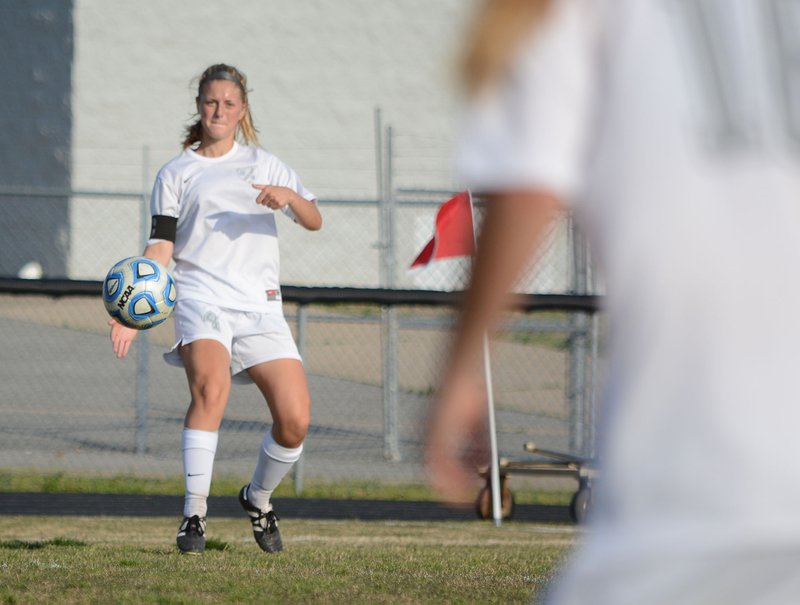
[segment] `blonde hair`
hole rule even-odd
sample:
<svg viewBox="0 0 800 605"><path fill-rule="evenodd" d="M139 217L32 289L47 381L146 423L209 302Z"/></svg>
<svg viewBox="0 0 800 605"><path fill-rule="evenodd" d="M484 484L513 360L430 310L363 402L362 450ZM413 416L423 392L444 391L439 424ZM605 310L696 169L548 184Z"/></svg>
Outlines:
<svg viewBox="0 0 800 605"><path fill-rule="evenodd" d="M462 56L461 75L462 86L468 94L474 94L487 86L495 83L506 74L514 54L533 28L541 23L552 4L552 0L484 0L483 4L478 8L467 36L468 43Z"/></svg>
<svg viewBox="0 0 800 605"><path fill-rule="evenodd" d="M254 145L258 145L257 130L253 124L248 97L247 80L245 75L234 67L226 64L215 64L206 69L199 78L197 97L202 96L204 88L210 81L222 79L232 81L238 85L245 105L245 113L238 125L235 138L245 143ZM202 140L202 122L198 119L186 128L185 137L182 144L184 149L191 147Z"/></svg>

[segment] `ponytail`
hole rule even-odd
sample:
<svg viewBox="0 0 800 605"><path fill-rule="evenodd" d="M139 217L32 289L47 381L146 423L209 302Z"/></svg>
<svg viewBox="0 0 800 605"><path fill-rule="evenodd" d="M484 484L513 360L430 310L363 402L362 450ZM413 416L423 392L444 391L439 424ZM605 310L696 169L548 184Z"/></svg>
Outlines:
<svg viewBox="0 0 800 605"><path fill-rule="evenodd" d="M467 36L469 42L462 56L461 79L463 87L468 94L475 94L487 86L495 83L506 74L515 53L534 27L540 24L553 3L552 0L485 0L477 12Z"/></svg>

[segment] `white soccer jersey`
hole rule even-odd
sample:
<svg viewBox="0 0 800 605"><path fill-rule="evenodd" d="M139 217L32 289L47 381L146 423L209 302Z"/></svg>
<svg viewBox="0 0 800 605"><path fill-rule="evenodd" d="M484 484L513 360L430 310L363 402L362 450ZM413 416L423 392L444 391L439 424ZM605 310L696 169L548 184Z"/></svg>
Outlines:
<svg viewBox="0 0 800 605"><path fill-rule="evenodd" d="M175 263L174 275L180 299L194 299L237 310L270 312L281 310L279 290L279 254L277 226L274 210L255 202L259 192L252 184L284 186L290 188L306 199L315 201L316 197L304 188L294 171L273 155L260 148L235 144L225 156L209 158L187 149L162 167L157 176L151 200L151 214L177 217L177 232L173 255ZM287 206L283 211L291 218L295 218Z"/></svg>
<svg viewBox="0 0 800 605"><path fill-rule="evenodd" d="M595 245L605 282L612 329L608 382L600 417L600 470L590 531L554 595L557 603L800 603L800 314L793 306L800 298L800 6L798 0L555 0L550 22L526 45L515 64L510 86L480 99L469 110L460 161L465 184L476 191L530 188L552 191L571 201Z"/></svg>

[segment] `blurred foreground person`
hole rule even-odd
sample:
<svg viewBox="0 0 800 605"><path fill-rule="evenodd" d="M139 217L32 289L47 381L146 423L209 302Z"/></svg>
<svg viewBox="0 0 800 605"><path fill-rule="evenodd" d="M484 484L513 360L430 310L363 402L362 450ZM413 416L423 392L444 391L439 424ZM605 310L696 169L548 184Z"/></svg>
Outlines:
<svg viewBox="0 0 800 605"><path fill-rule="evenodd" d="M469 100L459 162L464 184L489 200L471 281L431 420L427 456L432 484L446 500L474 497L475 468L461 455L485 418L485 397L475 378L480 375L482 337L501 321L508 293L555 216L564 207L575 212L591 240L604 279L610 327L609 369L600 410L599 478L595 483L590 528L548 595L552 604L593 604L800 603L800 378L800 314L793 309L800 291L800 1L734 0L498 0L486 2L476 21L465 69Z"/></svg>

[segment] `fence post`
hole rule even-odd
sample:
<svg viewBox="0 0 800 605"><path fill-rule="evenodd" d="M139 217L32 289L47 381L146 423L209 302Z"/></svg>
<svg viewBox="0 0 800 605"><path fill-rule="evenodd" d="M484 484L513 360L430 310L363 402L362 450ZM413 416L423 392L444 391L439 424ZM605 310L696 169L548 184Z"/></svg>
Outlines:
<svg viewBox="0 0 800 605"><path fill-rule="evenodd" d="M381 196L383 235L381 248L382 254L383 280L381 286L387 288L393 288L395 284L395 244L394 223L396 210L393 192L393 130L391 126L386 126L384 174L383 180L384 190Z"/></svg>
<svg viewBox="0 0 800 605"><path fill-rule="evenodd" d="M397 371L397 337L398 329L397 310L395 306L384 306L381 308L382 326L381 338L382 344L383 394L384 407L383 411L384 431L384 456L387 460L400 461L399 440L397 417L398 384Z"/></svg>
<svg viewBox="0 0 800 605"><path fill-rule="evenodd" d="M384 140L380 110L378 109L375 117L376 139L376 167L378 171L377 179L380 209L380 269L381 287L393 288L395 284L395 254L394 217L395 209L392 180L393 162L393 131L390 125L386 127ZM384 439L384 456L387 460L400 461L399 440L397 420L398 395L397 358L398 326L397 311L394 306L381 306L382 383Z"/></svg>
<svg viewBox="0 0 800 605"><path fill-rule="evenodd" d="M596 457L596 434L597 418L596 414L597 404L597 385L599 350L600 330L600 316L599 312L595 312L592 316L591 321L591 352L590 375L587 422L588 426L587 434L586 455L590 457Z"/></svg>
<svg viewBox="0 0 800 605"><path fill-rule="evenodd" d="M137 340L136 355L136 377L135 396L136 418L136 454L144 454L148 449L149 418L149 360L150 352L148 331L144 330L140 334ZM149 196L148 192L149 176L149 147L145 145L142 149L142 177L141 232L142 240L141 251L145 248L149 235Z"/></svg>
<svg viewBox="0 0 800 605"><path fill-rule="evenodd" d="M299 354L305 363L307 348L308 305L299 302L297 310L297 333L296 337ZM293 484L296 495L301 495L304 487L304 456L302 455L295 463L293 470Z"/></svg>
<svg viewBox="0 0 800 605"><path fill-rule="evenodd" d="M569 358L569 379L568 394L570 421L569 450L582 455L587 455L587 421L589 417L587 383L588 334L590 323L586 314L582 312L570 313ZM574 220L570 219L570 232L572 243L573 267L573 280L572 289L575 294L584 295L588 290L588 271L587 252L585 241L576 229Z"/></svg>
<svg viewBox="0 0 800 605"><path fill-rule="evenodd" d="M388 178L385 171L383 133L382 113L380 108L376 106L374 115L375 157L376 177L378 224L378 238L377 247L379 251L379 286L385 287L389 280L388 262L386 257L389 244L388 221L387 217L389 197L387 186Z"/></svg>

